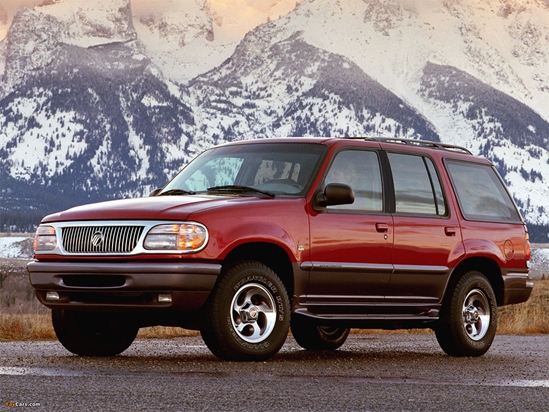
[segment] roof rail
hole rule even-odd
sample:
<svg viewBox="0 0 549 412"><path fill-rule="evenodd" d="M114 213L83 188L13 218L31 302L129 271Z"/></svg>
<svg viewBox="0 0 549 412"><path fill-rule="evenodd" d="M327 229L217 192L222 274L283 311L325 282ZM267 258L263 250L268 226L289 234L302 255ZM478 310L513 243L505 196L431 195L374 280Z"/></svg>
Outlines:
<svg viewBox="0 0 549 412"><path fill-rule="evenodd" d="M372 141L392 143L407 145L417 146L430 147L442 150L446 150L456 152L472 155L474 154L471 151L461 146L454 145L437 142L422 140L411 139L391 137L365 137L364 140L367 141Z"/></svg>

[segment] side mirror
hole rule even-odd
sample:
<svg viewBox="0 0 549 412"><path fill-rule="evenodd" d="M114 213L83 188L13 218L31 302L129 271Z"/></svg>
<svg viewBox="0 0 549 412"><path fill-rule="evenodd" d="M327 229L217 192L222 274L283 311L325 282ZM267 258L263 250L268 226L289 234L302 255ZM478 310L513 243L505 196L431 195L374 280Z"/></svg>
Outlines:
<svg viewBox="0 0 549 412"><path fill-rule="evenodd" d="M149 194L149 197L153 197L157 195L157 194L161 192L161 190L163 189L159 188L154 190Z"/></svg>
<svg viewBox="0 0 549 412"><path fill-rule="evenodd" d="M354 203L354 193L351 187L347 185L338 183L333 183L326 186L323 192L318 193L317 198L317 204L321 206L329 206L350 204Z"/></svg>

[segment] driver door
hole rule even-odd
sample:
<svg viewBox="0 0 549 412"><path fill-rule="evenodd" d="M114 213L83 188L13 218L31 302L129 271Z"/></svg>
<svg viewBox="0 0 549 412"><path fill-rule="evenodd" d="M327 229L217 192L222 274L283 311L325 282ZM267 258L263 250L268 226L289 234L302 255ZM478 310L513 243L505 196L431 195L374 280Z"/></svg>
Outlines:
<svg viewBox="0 0 549 412"><path fill-rule="evenodd" d="M376 311L376 304L383 301L389 284L392 270L393 225L392 216L384 211L383 190L379 154L373 150L349 149L338 152L329 168L325 178L325 184L334 183L348 184L353 190L356 199L349 205L328 206L311 214L310 219L311 247L311 269L307 294L307 303L309 307L318 305L318 311L325 311L344 313L371 313Z"/></svg>

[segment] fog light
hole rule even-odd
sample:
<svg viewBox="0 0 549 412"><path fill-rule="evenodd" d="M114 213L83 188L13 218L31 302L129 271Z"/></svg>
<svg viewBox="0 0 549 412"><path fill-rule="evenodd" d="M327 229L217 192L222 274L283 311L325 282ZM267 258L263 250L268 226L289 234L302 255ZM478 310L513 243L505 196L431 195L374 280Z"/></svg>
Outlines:
<svg viewBox="0 0 549 412"><path fill-rule="evenodd" d="M172 302L172 298L171 294L158 294L158 302L166 303L170 303Z"/></svg>
<svg viewBox="0 0 549 412"><path fill-rule="evenodd" d="M57 292L53 291L48 291L46 294L46 300L59 300L60 298L59 294Z"/></svg>

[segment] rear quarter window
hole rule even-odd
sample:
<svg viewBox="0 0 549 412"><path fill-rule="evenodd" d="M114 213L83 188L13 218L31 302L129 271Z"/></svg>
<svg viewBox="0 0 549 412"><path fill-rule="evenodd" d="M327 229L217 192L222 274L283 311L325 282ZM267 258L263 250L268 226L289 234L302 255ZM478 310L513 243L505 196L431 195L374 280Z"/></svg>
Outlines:
<svg viewBox="0 0 549 412"><path fill-rule="evenodd" d="M513 201L512 200L501 179L495 170L491 165L466 162L448 159L446 159L445 163L453 185L459 204L460 208L465 219L470 220L493 222L504 222L521 223L522 221Z"/></svg>

